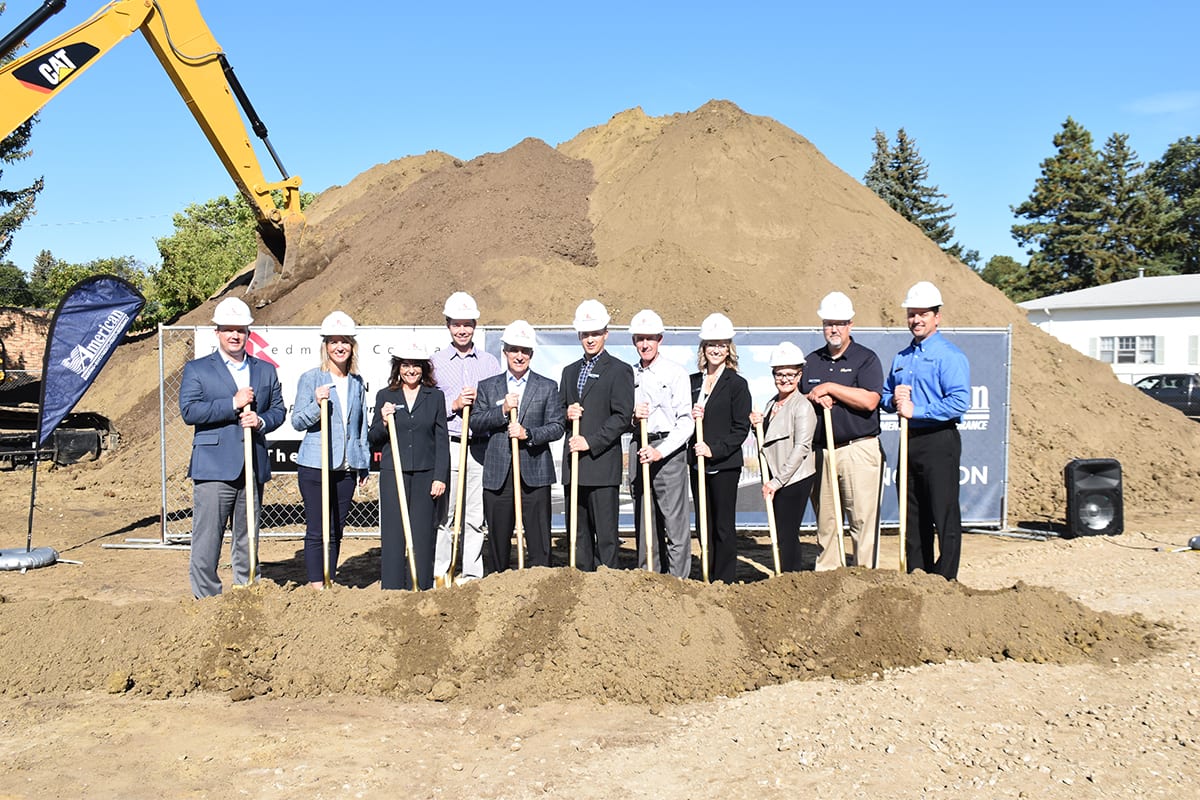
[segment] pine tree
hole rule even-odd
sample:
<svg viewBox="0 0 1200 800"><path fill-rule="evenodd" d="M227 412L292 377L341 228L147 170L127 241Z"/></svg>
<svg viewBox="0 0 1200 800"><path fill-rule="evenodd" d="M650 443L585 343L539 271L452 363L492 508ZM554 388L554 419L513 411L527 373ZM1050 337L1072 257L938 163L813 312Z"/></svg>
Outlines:
<svg viewBox="0 0 1200 800"><path fill-rule="evenodd" d="M970 264L977 263L979 255L977 251L964 249L961 244L952 242L955 230L950 223L954 216L951 205L943 202L947 197L936 186L928 183L929 167L921 155L915 142L901 127L897 133L895 147L890 146L885 134L877 128L873 138L875 146L872 163L864 177L864 184L886 202L894 210L914 225L946 252Z"/></svg>
<svg viewBox="0 0 1200 800"><path fill-rule="evenodd" d="M50 307L52 299L48 285L51 277L55 272L58 262L49 250L43 248L35 258L29 281L29 288L33 295L34 303L40 307Z"/></svg>
<svg viewBox="0 0 1200 800"><path fill-rule="evenodd" d="M1052 141L1058 152L1041 163L1041 173L1029 198L1012 209L1016 216L1026 218L1030 222L1012 225L1012 235L1031 255L1025 286L1038 289L1039 295L1054 294L1097 285L1097 260L1104 244L1100 224L1105 206L1104 190L1100 180L1101 160L1092 145L1092 135L1069 116Z"/></svg>
<svg viewBox="0 0 1200 800"><path fill-rule="evenodd" d="M1100 155L1101 169L1099 180L1104 200L1100 218L1101 250L1096 256L1095 280L1099 284L1129 279L1143 272L1147 274L1167 274L1174 271L1162 265L1156 257L1164 248L1164 231L1170 219L1170 202L1163 191L1149 182L1135 153L1128 145L1128 134L1113 133L1107 140Z"/></svg>
<svg viewBox="0 0 1200 800"><path fill-rule="evenodd" d="M1171 217L1166 221L1161 253L1164 259L1179 272L1187 274L1200 273L1200 137L1185 137L1171 144L1160 159L1147 167L1147 176L1151 185L1164 193L1172 206Z"/></svg>
<svg viewBox="0 0 1200 800"><path fill-rule="evenodd" d="M0 168L0 260L8 253L12 245L12 235L33 213L36 196L43 189L43 180L39 178L27 187L15 189L3 189L3 170ZM36 116L22 124L0 142L0 165L17 162L31 156L28 146ZM0 60L0 64L13 60L11 56ZM4 10L4 4L0 2L0 15Z"/></svg>

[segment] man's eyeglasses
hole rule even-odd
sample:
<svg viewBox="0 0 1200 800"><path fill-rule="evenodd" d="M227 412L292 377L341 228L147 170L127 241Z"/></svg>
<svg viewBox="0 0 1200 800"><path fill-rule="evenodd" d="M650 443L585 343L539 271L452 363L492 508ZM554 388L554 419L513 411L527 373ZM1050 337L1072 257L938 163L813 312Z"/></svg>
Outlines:
<svg viewBox="0 0 1200 800"><path fill-rule="evenodd" d="M849 327L851 321L836 321L824 320L822 323L823 328L844 328Z"/></svg>

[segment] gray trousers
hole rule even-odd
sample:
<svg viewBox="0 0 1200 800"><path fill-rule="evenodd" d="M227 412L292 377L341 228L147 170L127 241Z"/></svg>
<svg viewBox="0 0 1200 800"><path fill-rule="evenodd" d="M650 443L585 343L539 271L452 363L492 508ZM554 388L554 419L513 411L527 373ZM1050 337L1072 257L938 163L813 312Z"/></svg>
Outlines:
<svg viewBox="0 0 1200 800"><path fill-rule="evenodd" d="M250 576L248 542L245 508L245 479L236 481L195 481L193 492L193 520L189 567L189 580L194 597L201 598L222 594L222 585L217 573L226 525L232 524L231 558L234 585L247 584ZM259 483L256 490L255 505L255 531L260 517L263 484Z"/></svg>
<svg viewBox="0 0 1200 800"><path fill-rule="evenodd" d="M456 559L460 567L460 575L471 578L483 578L484 515L483 510L483 464L477 460L468 446L466 478L464 487L463 524L461 528ZM450 441L450 459L451 463L450 482L438 508L438 524L434 566L434 574L440 576L447 572L451 555L452 532L454 527L460 464L460 442Z"/></svg>
<svg viewBox="0 0 1200 800"><path fill-rule="evenodd" d="M687 579L691 570L691 522L687 499L688 472L685 447L650 465L652 504L654 519L654 543L655 571ZM636 455L641 443L636 436L630 448L630 487L633 500L639 569L646 569L645 538L643 523L643 484L641 467Z"/></svg>

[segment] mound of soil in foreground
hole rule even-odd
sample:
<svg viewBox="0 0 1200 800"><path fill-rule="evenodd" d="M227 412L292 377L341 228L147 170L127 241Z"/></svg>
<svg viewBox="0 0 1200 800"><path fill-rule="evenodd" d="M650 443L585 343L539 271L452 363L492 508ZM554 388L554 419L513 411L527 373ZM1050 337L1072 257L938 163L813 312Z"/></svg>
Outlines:
<svg viewBox="0 0 1200 800"><path fill-rule="evenodd" d="M1054 590L1021 585L997 591L975 590L934 577L865 570L793 574L748 585L708 586L640 572L602 570L594 574L545 568L499 575L454 590L417 594L338 589L325 593L264 583L205 602L108 604L85 599L0 603L2 689L7 694L100 690L170 697L199 689L226 692L236 700L257 696L310 696L338 692L462 702L470 705L525 704L582 697L655 706L734 694L766 685L815 676L850 678L920 663L985 659L1059 663L1129 661L1148 655L1156 643L1154 629L1142 619L1092 611Z"/></svg>

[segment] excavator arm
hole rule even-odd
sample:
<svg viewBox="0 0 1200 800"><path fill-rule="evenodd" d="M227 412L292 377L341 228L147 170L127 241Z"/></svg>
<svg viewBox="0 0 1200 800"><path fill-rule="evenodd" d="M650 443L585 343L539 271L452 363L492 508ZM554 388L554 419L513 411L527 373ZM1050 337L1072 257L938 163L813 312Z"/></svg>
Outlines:
<svg viewBox="0 0 1200 800"><path fill-rule="evenodd" d="M6 138L121 41L140 30L233 180L257 216L260 243L252 289L265 285L287 269L289 251L294 257L305 223L300 207L300 177L289 177L270 143L265 126L258 117L203 18L195 0L115 0L81 24L0 68L0 139ZM46 0L42 8L0 42L0 55L24 39L31 31L67 4L65 0ZM263 140L284 179L273 182L266 180L239 111L239 103L256 135ZM275 191L282 194L282 205L276 204Z"/></svg>

